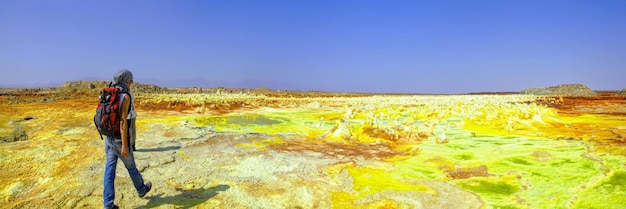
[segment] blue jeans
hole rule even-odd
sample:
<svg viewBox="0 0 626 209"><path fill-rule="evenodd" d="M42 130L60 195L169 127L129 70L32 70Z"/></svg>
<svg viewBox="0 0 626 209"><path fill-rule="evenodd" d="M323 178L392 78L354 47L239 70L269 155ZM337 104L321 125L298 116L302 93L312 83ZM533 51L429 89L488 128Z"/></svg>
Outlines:
<svg viewBox="0 0 626 209"><path fill-rule="evenodd" d="M104 208L109 208L113 207L114 203L115 196L114 183L116 175L116 170L117 162L118 158L122 160L132 180L134 186L138 194L144 194L147 192L147 188L141 175L136 167L133 152L129 145L129 152L126 158L121 155L121 151L122 143L121 139L116 139L107 136L105 140L105 149L107 161L106 161L104 177L104 191L103 195L104 201Z"/></svg>

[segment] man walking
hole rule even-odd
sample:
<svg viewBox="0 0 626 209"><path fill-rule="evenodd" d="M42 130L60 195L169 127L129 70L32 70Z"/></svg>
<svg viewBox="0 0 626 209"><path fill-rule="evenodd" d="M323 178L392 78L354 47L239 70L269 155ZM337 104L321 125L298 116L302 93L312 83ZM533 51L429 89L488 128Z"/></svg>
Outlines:
<svg viewBox="0 0 626 209"><path fill-rule="evenodd" d="M129 124L131 116L135 109L133 99L129 87L133 82L133 75L129 70L123 69L115 74L114 77L115 86L125 89L128 93L123 93L121 94L120 129L120 138L107 136L105 143L106 161L104 177L104 192L103 196L105 209L116 208L120 208L114 204L115 197L114 182L116 175L117 160L121 159L127 169L139 197L143 197L150 191L152 186L151 182L146 182L145 184L142 176L136 167L133 152L129 147L134 144L130 141ZM136 118L136 111L134 115Z"/></svg>

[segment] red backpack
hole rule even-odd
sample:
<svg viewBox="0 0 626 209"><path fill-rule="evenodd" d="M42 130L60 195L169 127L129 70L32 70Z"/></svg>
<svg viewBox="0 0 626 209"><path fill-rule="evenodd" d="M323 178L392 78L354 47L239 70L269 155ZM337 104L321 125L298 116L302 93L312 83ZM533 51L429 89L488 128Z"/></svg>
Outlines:
<svg viewBox="0 0 626 209"><path fill-rule="evenodd" d="M120 85L116 85L112 86L109 83L109 87L106 87L100 90L99 101L94 118L94 123L100 135L101 139L103 139L102 135L113 137L121 137L120 126L120 121L122 105L121 100L122 92L130 97L127 89ZM131 108L128 108L129 113Z"/></svg>

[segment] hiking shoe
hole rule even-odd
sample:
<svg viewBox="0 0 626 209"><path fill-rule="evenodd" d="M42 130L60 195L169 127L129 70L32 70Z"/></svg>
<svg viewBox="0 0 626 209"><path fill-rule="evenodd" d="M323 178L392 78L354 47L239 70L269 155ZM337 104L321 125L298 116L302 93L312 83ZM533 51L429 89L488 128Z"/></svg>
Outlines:
<svg viewBox="0 0 626 209"><path fill-rule="evenodd" d="M139 197L141 198L143 197L151 190L152 184L151 182L146 182L145 184L147 188L146 192L144 194L140 194Z"/></svg>
<svg viewBox="0 0 626 209"><path fill-rule="evenodd" d="M115 205L113 205L111 209L119 209L119 206Z"/></svg>

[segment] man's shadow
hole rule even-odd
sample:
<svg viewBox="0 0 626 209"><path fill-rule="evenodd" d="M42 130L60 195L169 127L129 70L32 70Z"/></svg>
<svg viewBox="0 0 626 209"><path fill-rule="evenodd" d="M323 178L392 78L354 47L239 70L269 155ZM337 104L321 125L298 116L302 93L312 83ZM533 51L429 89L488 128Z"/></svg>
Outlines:
<svg viewBox="0 0 626 209"><path fill-rule="evenodd" d="M135 151L133 152L160 152L167 151L176 150L181 148L181 146L170 146L168 147L149 148L146 148L138 149Z"/></svg>
<svg viewBox="0 0 626 209"><path fill-rule="evenodd" d="M158 207L165 204L169 204L174 205L178 208L190 208L196 206L205 202L215 196L220 192L228 190L231 187L227 185L220 185L206 189L201 188L199 189L189 190L175 189L181 193L181 194L170 196L163 197L161 194L150 197L149 201L145 206L137 207L140 208L153 208Z"/></svg>

